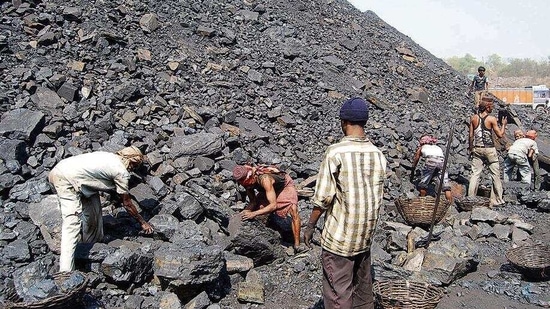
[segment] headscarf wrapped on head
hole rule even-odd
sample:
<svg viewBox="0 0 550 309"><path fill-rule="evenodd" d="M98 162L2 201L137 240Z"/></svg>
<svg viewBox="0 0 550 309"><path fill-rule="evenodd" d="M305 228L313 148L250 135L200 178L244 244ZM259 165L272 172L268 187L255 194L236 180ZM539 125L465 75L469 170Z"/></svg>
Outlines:
<svg viewBox="0 0 550 309"><path fill-rule="evenodd" d="M136 163L133 165L138 165L142 163L144 161L144 157L141 151L135 146L130 146L125 148L115 153L119 156L120 156L125 167L128 169L130 165L130 163Z"/></svg>
<svg viewBox="0 0 550 309"><path fill-rule="evenodd" d="M248 165L238 165L234 167L233 172L233 178L238 182L242 184L247 182L247 180L251 179L253 175L253 167Z"/></svg>
<svg viewBox="0 0 550 309"><path fill-rule="evenodd" d="M436 144L437 142L437 138L427 135L425 135L421 137L419 142L420 144L420 146L427 144Z"/></svg>

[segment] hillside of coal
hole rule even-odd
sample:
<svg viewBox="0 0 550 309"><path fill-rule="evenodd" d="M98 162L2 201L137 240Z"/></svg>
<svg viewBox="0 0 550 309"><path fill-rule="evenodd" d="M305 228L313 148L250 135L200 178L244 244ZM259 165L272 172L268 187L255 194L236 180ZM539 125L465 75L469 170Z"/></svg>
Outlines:
<svg viewBox="0 0 550 309"><path fill-rule="evenodd" d="M415 269L406 247L406 236L413 230L399 215L393 202L400 196L417 194L408 179L420 135L435 134L444 148L448 132L454 129L449 166L450 178L460 186L466 186L470 168L467 152L467 118L473 111L473 98L465 94L470 81L371 12L360 12L344 0L268 0L64 1L0 1L0 205L0 304L39 300L55 292L50 280L43 279L57 271L61 220L56 197L47 180L48 172L63 158L91 151L113 151L136 144L147 155L147 164L133 175L131 193L145 219L156 228L153 236L145 235L112 195L102 194L105 237L104 242L77 247L76 266L87 278L84 308L322 308L319 242L308 252L297 254L273 231L256 222L240 222L236 216L243 207L244 191L230 177L236 163L275 164L289 173L303 193L299 201L301 221L306 222L312 208L308 200L324 149L342 136L337 112L344 100L354 96L366 97L371 105L366 135L383 151L389 162L383 213L372 250L377 278L413 278L446 288L457 286L499 296L518 306L545 306L549 288L544 281L527 286L518 272L500 271L499 265L507 264L503 253L510 246L548 241L547 191L537 192L512 185L505 193L510 206L501 210L460 212L452 205L436 228L444 241L433 246L450 254L433 258L453 269ZM535 128L546 139L547 118L523 108L516 111L524 129ZM493 266L491 282L475 281L460 285L460 279L476 273L476 266ZM426 229L414 228L419 238L425 236ZM452 301L461 296L449 291L446 297ZM444 242L454 249L437 247ZM416 251L415 256L434 254Z"/></svg>

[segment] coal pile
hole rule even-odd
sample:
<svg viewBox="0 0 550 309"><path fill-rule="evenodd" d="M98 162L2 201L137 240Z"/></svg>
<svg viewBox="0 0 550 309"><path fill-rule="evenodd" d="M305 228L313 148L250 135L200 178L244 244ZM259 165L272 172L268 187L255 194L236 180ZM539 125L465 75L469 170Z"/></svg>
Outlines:
<svg viewBox="0 0 550 309"><path fill-rule="evenodd" d="M36 263L57 263L61 220L55 197L46 179L51 168L64 157L97 150L115 151L132 143L147 153L148 165L134 175L131 193L146 220L156 227L153 237L140 234L140 228L109 194L102 195L106 239L101 243L80 245L77 251L77 267L86 273L89 282L85 302L87 308L206 308L235 307L239 302L284 307L310 307L320 304L320 269L318 248L295 256L277 233L254 222L237 222L234 217L243 206L243 192L231 178L232 167L248 162L275 164L288 171L299 185L316 174L325 147L342 136L336 114L344 98L366 96L372 104L366 133L389 159L389 179L386 190L383 219L392 227L380 231L378 249L388 274L408 275L399 268L406 259L403 243L405 229L392 204L398 196L416 194L407 179L419 136L428 133L440 137L442 146L452 123L455 129L449 168L450 178L463 185L467 182L469 167L467 155L467 118L472 111L472 98L465 96L468 80L369 11L363 14L342 0L149 1L0 1L0 186L2 211L0 215L0 291L12 290L15 271L23 272ZM508 245L514 224L494 217L486 226L468 218L448 220L440 228L445 237L458 236L468 238L468 263L457 273L472 271L480 260L476 241L491 237ZM457 278L441 272L421 275L444 286ZM301 219L308 218L311 206L304 197L299 203ZM522 111L529 125L545 128L544 119L535 119ZM459 250L464 244L458 243L442 250ZM0 301L9 302L5 293L0 293ZM44 276L56 270L51 266ZM476 227L474 232L461 226Z"/></svg>

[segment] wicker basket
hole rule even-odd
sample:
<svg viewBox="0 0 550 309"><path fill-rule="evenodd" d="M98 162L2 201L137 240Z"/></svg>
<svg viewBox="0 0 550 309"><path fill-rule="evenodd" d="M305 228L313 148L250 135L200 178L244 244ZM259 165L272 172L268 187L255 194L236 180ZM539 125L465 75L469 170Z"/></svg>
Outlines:
<svg viewBox="0 0 550 309"><path fill-rule="evenodd" d="M417 197L413 198L399 197L395 202L398 211L408 224L414 226L426 226L431 224L433 213L435 206L435 198L431 196L426 196L422 197ZM436 213L435 224L439 223L444 217L451 203L442 196Z"/></svg>
<svg viewBox="0 0 550 309"><path fill-rule="evenodd" d="M550 245L542 245L526 245L509 249L506 253L507 259L526 277L535 280L543 280L550 279Z"/></svg>
<svg viewBox="0 0 550 309"><path fill-rule="evenodd" d="M386 309L432 309L436 307L442 296L442 290L439 288L426 283L403 280L388 280L386 281L378 281L373 284L373 292L379 308Z"/></svg>
<svg viewBox="0 0 550 309"><path fill-rule="evenodd" d="M88 283L87 277L83 274L85 280L79 285L69 292L65 294L61 294L50 297L39 301L31 302L21 302L11 303L7 304L6 309L51 309L74 308L79 308L78 303L80 302ZM60 273L57 273L52 276L55 281L59 283L63 281L71 276L72 272L64 272Z"/></svg>
<svg viewBox="0 0 550 309"><path fill-rule="evenodd" d="M455 198L455 203L457 207L460 211L472 211L473 208L482 207L491 208L491 202L489 198L481 196L469 196L467 197Z"/></svg>

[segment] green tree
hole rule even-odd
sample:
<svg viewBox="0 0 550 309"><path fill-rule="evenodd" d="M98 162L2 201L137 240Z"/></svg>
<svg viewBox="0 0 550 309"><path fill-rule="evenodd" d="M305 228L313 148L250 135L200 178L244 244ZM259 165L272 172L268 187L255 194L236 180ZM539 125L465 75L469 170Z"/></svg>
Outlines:
<svg viewBox="0 0 550 309"><path fill-rule="evenodd" d="M488 56L486 62L486 66L491 69L490 70L491 75L498 74L506 65L507 64L503 61L502 57L497 54L493 54Z"/></svg>
<svg viewBox="0 0 550 309"><path fill-rule="evenodd" d="M470 74L473 72L477 72L477 68L483 64L470 54L466 53L464 57L459 57L455 56L447 59L446 62L452 67L459 72L465 75Z"/></svg>

